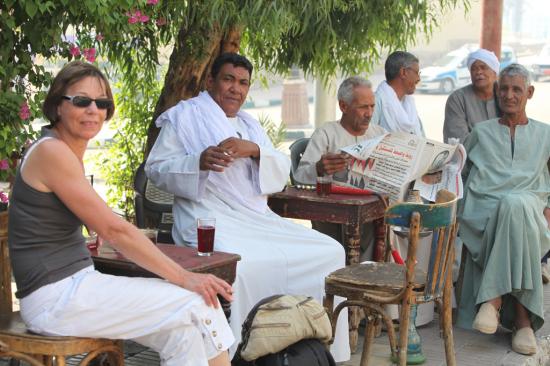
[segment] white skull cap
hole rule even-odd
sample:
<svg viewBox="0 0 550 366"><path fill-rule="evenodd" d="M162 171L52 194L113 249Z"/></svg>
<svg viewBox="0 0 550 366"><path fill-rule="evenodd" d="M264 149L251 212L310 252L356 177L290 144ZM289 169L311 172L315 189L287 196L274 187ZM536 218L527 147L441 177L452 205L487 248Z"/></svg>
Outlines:
<svg viewBox="0 0 550 366"><path fill-rule="evenodd" d="M500 64L495 54L491 51L484 49L480 48L480 49L470 53L468 57L467 62L468 69L471 69L472 64L477 60L482 61L498 75L500 68Z"/></svg>

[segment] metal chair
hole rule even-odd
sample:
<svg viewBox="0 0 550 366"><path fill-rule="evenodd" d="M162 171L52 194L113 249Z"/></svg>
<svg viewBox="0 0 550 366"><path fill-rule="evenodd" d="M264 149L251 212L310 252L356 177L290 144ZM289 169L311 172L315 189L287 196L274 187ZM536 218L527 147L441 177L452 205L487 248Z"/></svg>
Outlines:
<svg viewBox="0 0 550 366"><path fill-rule="evenodd" d="M409 325L411 305L435 301L440 310L440 323L445 345L447 365L456 365L452 332L451 301L452 277L452 266L454 258L454 240L457 232L456 215L457 197L448 191L440 191L435 204L401 203L389 207L385 214L385 222L387 226L387 239L392 226L399 227L402 231L408 231L408 252L405 265L389 263L355 264L336 271L327 276L325 280L325 290L326 294L324 305L330 316L334 332L340 311L349 306L359 306L364 310L368 320L360 366L366 366L371 352L375 329L383 319L388 332L392 358L399 360L399 365L406 365ZM417 247L421 231L433 233L427 273L415 267ZM400 319L400 336L397 344L391 317L386 314L384 308L386 304L401 304ZM334 296L340 296L346 299L333 310Z"/></svg>
<svg viewBox="0 0 550 366"><path fill-rule="evenodd" d="M289 148L290 152L291 164L290 180L292 185L299 183L295 181L294 177L294 173L298 167L300 161L307 146L309 142L310 138L303 137L305 138L300 138L295 141L291 144Z"/></svg>
<svg viewBox="0 0 550 366"><path fill-rule="evenodd" d="M174 199L174 195L161 190L149 181L144 170L145 161L137 169L134 179L136 224L140 228L147 228L154 227L158 229L158 242L169 243L174 243L171 233L173 222L172 208Z"/></svg>
<svg viewBox="0 0 550 366"><path fill-rule="evenodd" d="M107 365L114 366L124 365L124 360L122 350L122 342L117 340L74 337L46 336L32 333L28 331L18 312L12 312L11 277L11 268L8 254L7 241L7 215L3 212L0 216L0 258L2 298L0 302L0 358L6 357L11 359L9 365L18 365L20 361L24 361L33 366L66 366L65 357L74 355L87 354L78 365L86 366L100 355L104 353L107 357Z"/></svg>

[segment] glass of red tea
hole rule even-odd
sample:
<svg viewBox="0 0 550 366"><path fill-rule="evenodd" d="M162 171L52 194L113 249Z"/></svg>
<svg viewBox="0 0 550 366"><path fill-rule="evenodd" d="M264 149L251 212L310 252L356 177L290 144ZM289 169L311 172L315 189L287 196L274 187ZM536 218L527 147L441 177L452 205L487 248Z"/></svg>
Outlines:
<svg viewBox="0 0 550 366"><path fill-rule="evenodd" d="M330 175L326 175L324 176L318 176L317 178L316 187L316 191L319 196L328 196L331 192L332 180L332 176Z"/></svg>
<svg viewBox="0 0 550 366"><path fill-rule="evenodd" d="M198 218L197 221L198 252L198 256L208 256L212 255L213 250L214 246L215 228L215 218Z"/></svg>

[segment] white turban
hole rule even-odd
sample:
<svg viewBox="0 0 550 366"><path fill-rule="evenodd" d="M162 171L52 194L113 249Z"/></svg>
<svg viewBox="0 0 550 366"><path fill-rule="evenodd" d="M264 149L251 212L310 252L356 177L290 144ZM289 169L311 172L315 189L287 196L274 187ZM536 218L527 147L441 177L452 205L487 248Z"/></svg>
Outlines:
<svg viewBox="0 0 550 366"><path fill-rule="evenodd" d="M491 51L481 48L469 54L467 62L468 69L471 69L472 64L477 60L481 61L487 65L490 68L498 75L500 68L500 64L495 54Z"/></svg>

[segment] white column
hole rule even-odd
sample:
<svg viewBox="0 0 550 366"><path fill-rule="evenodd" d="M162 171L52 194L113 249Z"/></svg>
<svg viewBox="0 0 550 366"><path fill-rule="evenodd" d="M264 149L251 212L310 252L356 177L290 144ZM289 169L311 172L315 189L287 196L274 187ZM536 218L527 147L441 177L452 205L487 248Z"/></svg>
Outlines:
<svg viewBox="0 0 550 366"><path fill-rule="evenodd" d="M326 122L332 121L336 120L336 77L331 77L325 85L320 79L315 79L315 104L314 117L315 128L319 127Z"/></svg>

